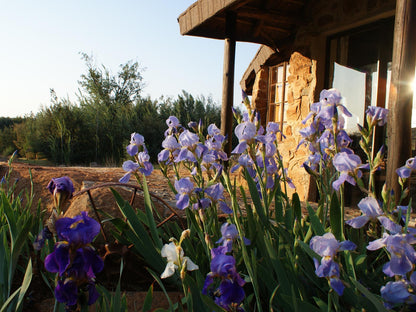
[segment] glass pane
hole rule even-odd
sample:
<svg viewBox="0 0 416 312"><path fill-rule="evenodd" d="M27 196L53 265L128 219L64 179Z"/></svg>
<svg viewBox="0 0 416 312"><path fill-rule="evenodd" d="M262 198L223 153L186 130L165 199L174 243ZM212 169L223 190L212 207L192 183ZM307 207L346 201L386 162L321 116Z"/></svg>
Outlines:
<svg viewBox="0 0 416 312"><path fill-rule="evenodd" d="M277 86L277 93L278 93L277 97L276 102L281 103L283 99L283 84L282 86L281 84Z"/></svg>
<svg viewBox="0 0 416 312"><path fill-rule="evenodd" d="M275 85L272 85L270 89L270 104L271 104L276 102L275 98L275 94L276 90L275 89Z"/></svg>
<svg viewBox="0 0 416 312"><path fill-rule="evenodd" d="M290 67L289 62L286 66L286 82L289 75L290 75L290 70L289 72Z"/></svg>
<svg viewBox="0 0 416 312"><path fill-rule="evenodd" d="M270 73L271 79L270 77L271 81L271 84L275 84L276 82L276 75L277 75L276 71L276 67L271 67L270 69Z"/></svg>
<svg viewBox="0 0 416 312"><path fill-rule="evenodd" d="M268 117L269 121L273 121L274 119L275 109L275 105L269 105L269 113Z"/></svg>
<svg viewBox="0 0 416 312"><path fill-rule="evenodd" d="M284 102L287 102L288 100L288 88L289 84L287 82L285 85L285 95Z"/></svg>
<svg viewBox="0 0 416 312"><path fill-rule="evenodd" d="M279 83L283 82L283 77L284 67L282 66L278 66L277 69L277 82Z"/></svg>
<svg viewBox="0 0 416 312"><path fill-rule="evenodd" d="M275 107L275 116L274 120L275 122L279 122L280 118L279 115L280 117L280 105L277 104Z"/></svg>

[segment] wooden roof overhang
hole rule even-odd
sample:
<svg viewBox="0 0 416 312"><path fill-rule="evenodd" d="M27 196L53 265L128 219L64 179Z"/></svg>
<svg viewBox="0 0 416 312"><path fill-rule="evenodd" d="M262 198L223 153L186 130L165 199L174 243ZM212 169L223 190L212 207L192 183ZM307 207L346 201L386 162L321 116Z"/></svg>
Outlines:
<svg viewBox="0 0 416 312"><path fill-rule="evenodd" d="M216 39L225 40L224 55L223 88L221 118L221 131L231 139L232 133L232 117L234 74L235 46L236 41L256 43L266 45L277 52L281 43L293 40L297 29L302 20L304 7L309 0L199 0L191 5L188 9L179 16L178 20L181 34ZM229 155L231 151L231 144L227 144L226 150Z"/></svg>
<svg viewBox="0 0 416 312"><path fill-rule="evenodd" d="M231 13L235 15L235 41L258 43L266 45L274 49L278 49L279 45L293 36L299 24L303 21L303 10L308 0L199 0L193 4L184 12L179 16L178 20L181 34L216 39L223 39L227 38L226 27L227 14Z"/></svg>

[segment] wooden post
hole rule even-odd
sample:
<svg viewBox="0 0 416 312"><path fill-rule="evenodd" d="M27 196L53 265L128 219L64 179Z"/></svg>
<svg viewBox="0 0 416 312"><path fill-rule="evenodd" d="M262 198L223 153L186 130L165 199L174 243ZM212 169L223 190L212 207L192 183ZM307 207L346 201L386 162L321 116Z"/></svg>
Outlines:
<svg viewBox="0 0 416 312"><path fill-rule="evenodd" d="M396 169L404 165L406 160L411 157L411 127L412 105L412 88L411 83L414 78L416 58L416 42L415 38L416 30L416 1L412 0L397 0L396 5L393 51L392 71L389 100L388 145L388 155L386 179L388 189L394 190L397 201L399 195L400 189L397 179Z"/></svg>
<svg viewBox="0 0 416 312"><path fill-rule="evenodd" d="M223 81L222 109L221 110L221 130L222 134L227 136L228 141L225 147L225 150L228 156L230 156L232 148L233 113L232 112L233 103L234 83L235 55L235 49L236 45L235 36L235 30L236 16L234 12L227 12L226 17L226 35L224 49Z"/></svg>

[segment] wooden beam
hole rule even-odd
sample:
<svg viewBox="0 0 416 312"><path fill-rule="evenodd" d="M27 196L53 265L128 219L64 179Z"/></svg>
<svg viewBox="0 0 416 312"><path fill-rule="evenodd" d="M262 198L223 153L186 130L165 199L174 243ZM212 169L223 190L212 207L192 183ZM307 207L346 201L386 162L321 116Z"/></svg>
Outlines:
<svg viewBox="0 0 416 312"><path fill-rule="evenodd" d="M232 150L233 116L232 108L233 106L234 81L235 59L235 49L236 45L235 34L236 14L230 11L226 13L226 35L224 47L223 83L222 105L221 114L221 130L222 134L227 136L227 143L224 149L229 157Z"/></svg>
<svg viewBox="0 0 416 312"><path fill-rule="evenodd" d="M240 25L246 25L254 29L257 27L261 26L262 28L266 28L272 31L268 31L270 32L278 32L282 33L286 35L290 35L292 33L290 29L285 28L281 27L271 24L267 24L262 21L257 20L255 23L253 20L253 22L243 19L238 19L237 22Z"/></svg>
<svg viewBox="0 0 416 312"><path fill-rule="evenodd" d="M297 16L295 17L282 14L279 12L271 10L260 9L256 8L246 8L237 10L238 17L251 18L275 24L276 23L280 23L293 25L298 23L300 19Z"/></svg>
<svg viewBox="0 0 416 312"><path fill-rule="evenodd" d="M301 6L306 4L306 1L304 0L285 0L285 2Z"/></svg>
<svg viewBox="0 0 416 312"><path fill-rule="evenodd" d="M386 178L387 186L389 190L393 189L397 200L400 195L400 188L397 179L396 169L404 165L406 160L411 157L411 127L412 105L412 90L411 81L414 79L416 58L416 40L413 39L416 32L416 1L412 0L397 0L396 4L396 8L393 49L392 71L389 100L388 145L388 156Z"/></svg>

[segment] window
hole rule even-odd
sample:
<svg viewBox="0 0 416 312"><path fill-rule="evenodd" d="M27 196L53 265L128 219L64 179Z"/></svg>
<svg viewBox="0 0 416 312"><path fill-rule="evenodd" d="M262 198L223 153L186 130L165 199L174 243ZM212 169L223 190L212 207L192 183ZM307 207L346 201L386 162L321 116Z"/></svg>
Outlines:
<svg viewBox="0 0 416 312"><path fill-rule="evenodd" d="M343 97L343 103L354 116L346 119L345 127L349 133L358 131L357 123L364 124L364 112L369 105L385 107L388 99L388 88L390 76L392 53L394 20L390 18L378 22L332 36L329 39L328 45L329 49L329 74L327 83L327 87L333 87L339 89Z"/></svg>
<svg viewBox="0 0 416 312"><path fill-rule="evenodd" d="M269 79L268 106L267 121L279 122L281 126L281 130L283 130L283 126L285 122L285 116L287 109L287 93L288 83L287 79L289 70L289 65L287 61L269 68Z"/></svg>

